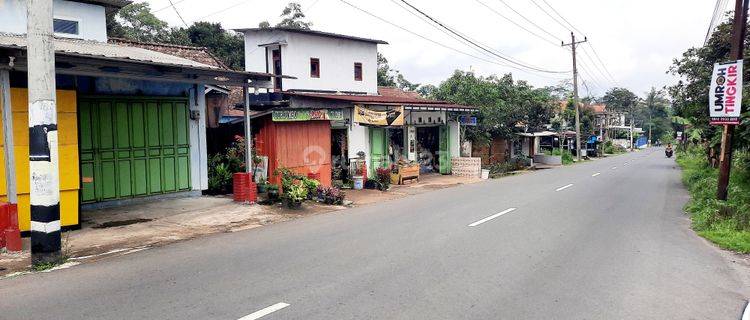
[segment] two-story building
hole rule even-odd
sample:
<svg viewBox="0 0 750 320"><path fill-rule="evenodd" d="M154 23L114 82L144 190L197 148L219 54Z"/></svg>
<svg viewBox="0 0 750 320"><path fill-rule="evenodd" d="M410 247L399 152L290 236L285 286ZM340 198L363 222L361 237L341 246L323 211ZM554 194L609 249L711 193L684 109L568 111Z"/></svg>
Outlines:
<svg viewBox="0 0 750 320"><path fill-rule="evenodd" d="M374 175L375 169L402 160L419 162L423 172L451 173L451 157L460 157L460 131L457 115L474 111L472 107L425 99L413 92L405 92L396 88L379 88L377 84L377 46L388 44L384 41L318 31L282 28L237 29L245 35L246 71L290 75L297 79L275 79L269 92L252 97L251 104L257 112L254 117L256 154L269 156L268 173L284 166L300 173L319 176L322 183L328 185L349 169L350 160L364 156L370 178Z"/></svg>
<svg viewBox="0 0 750 320"><path fill-rule="evenodd" d="M206 124L206 86L233 86L270 87L272 75L262 72L234 71L134 45L107 42L105 13L117 10L131 2L123 0L89 0L81 1L53 0L53 15L58 124L61 203L61 223L64 228L79 226L79 209L83 206L93 207L137 201L151 197L167 197L177 195L198 195L208 187ZM0 160L0 193L5 201L9 192L17 195L19 222L21 231L30 230L29 195L29 168L26 15L26 0L0 0L0 102L5 119L11 119L12 130L2 133L6 136L13 134L12 145L3 145L3 149L13 150L14 165L7 169Z"/></svg>

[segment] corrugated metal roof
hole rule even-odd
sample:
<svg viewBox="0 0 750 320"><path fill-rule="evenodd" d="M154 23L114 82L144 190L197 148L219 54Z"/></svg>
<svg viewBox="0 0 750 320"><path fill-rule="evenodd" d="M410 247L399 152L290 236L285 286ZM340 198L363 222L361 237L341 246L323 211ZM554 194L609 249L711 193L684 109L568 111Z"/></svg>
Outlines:
<svg viewBox="0 0 750 320"><path fill-rule="evenodd" d="M113 58L123 60L129 60L135 62L142 62L153 63L209 69L221 70L216 67L183 58L158 52L137 47L127 46L86 40L55 38L54 43L56 53L65 53L107 58ZM19 48L26 48L27 44L26 36L6 33L0 33L0 47Z"/></svg>
<svg viewBox="0 0 750 320"><path fill-rule="evenodd" d="M215 67L225 69L230 69L220 60L212 54L209 51L206 47L189 46L163 43L147 42L143 42L120 38L114 38L110 37L107 43L131 47L136 47L158 52L183 58Z"/></svg>

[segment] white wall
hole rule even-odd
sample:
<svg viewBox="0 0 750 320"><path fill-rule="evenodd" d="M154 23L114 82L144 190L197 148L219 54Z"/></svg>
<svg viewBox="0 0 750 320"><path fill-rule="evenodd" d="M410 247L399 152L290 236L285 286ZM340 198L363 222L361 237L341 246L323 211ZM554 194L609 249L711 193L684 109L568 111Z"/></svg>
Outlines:
<svg viewBox="0 0 750 320"><path fill-rule="evenodd" d="M265 72L272 72L272 60L269 55L268 61L269 65L266 70L265 48L258 47L258 44L264 44L281 41L286 41L286 45L281 47L282 65L282 74L297 77L297 79L284 79L282 90L310 90L359 92L371 94L377 94L377 45L373 43L283 31L265 30L257 30L245 32L246 71ZM318 58L320 62L320 78L310 78L310 58ZM354 62L362 63L363 73L362 81L354 81Z"/></svg>
<svg viewBox="0 0 750 320"><path fill-rule="evenodd" d="M449 130L450 156L453 157L460 157L461 155L460 131L460 127L458 121L448 121Z"/></svg>
<svg viewBox="0 0 750 320"><path fill-rule="evenodd" d="M369 167L370 161L369 128L355 123L352 123L348 133L348 158L354 158L358 157L357 153L362 150L365 154L365 159Z"/></svg>
<svg viewBox="0 0 750 320"><path fill-rule="evenodd" d="M103 42L107 42L105 8L102 6L62 0L54 0L53 5L55 18L70 20L74 20L79 22L79 36L57 34L57 36L64 37L73 37L82 39L99 41ZM0 32L20 34L26 34L27 27L26 10L26 0L0 0Z"/></svg>
<svg viewBox="0 0 750 320"><path fill-rule="evenodd" d="M190 150L190 169L192 190L208 190L208 161L205 117L207 116L206 111L205 86L196 84L195 88L190 90L189 100L190 111L198 111L200 115L198 120L189 119L189 126Z"/></svg>

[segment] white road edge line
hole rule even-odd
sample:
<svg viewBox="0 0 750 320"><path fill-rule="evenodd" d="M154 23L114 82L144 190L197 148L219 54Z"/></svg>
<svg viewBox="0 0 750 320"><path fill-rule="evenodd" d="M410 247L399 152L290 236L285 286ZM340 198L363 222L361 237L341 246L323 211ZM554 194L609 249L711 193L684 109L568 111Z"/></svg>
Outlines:
<svg viewBox="0 0 750 320"><path fill-rule="evenodd" d="M238 320L254 320L259 319L267 315L280 310L289 306L290 306L290 304L282 302L281 302L265 308L243 317Z"/></svg>
<svg viewBox="0 0 750 320"><path fill-rule="evenodd" d="M744 311L741 320L750 320L750 301L748 301L745 306L745 310Z"/></svg>
<svg viewBox="0 0 750 320"><path fill-rule="evenodd" d="M513 211L517 209L518 208L510 208L501 212L477 221L468 225L470 227L474 227L484 223L501 216L505 214Z"/></svg>
<svg viewBox="0 0 750 320"><path fill-rule="evenodd" d="M592 177L595 177L601 174L602 173L599 172L592 174Z"/></svg>
<svg viewBox="0 0 750 320"><path fill-rule="evenodd" d="M615 166L610 169L614 170L617 169L617 166Z"/></svg>
<svg viewBox="0 0 750 320"><path fill-rule="evenodd" d="M570 184L566 185L562 187L556 189L555 191L561 191L573 186L573 184Z"/></svg>

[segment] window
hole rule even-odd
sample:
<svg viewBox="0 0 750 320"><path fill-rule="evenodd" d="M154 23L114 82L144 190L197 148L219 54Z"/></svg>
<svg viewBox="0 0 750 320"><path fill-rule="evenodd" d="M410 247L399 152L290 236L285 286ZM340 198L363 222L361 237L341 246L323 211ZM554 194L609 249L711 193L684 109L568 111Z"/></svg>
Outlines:
<svg viewBox="0 0 750 320"><path fill-rule="evenodd" d="M354 80L357 81L362 81L363 76L362 75L362 63L354 63Z"/></svg>
<svg viewBox="0 0 750 320"><path fill-rule="evenodd" d="M55 33L74 35L79 35L79 25L78 21L59 19L55 18L57 19L53 19L53 29Z"/></svg>
<svg viewBox="0 0 750 320"><path fill-rule="evenodd" d="M320 63L318 58L311 58L310 61L310 77L315 78L320 78Z"/></svg>

